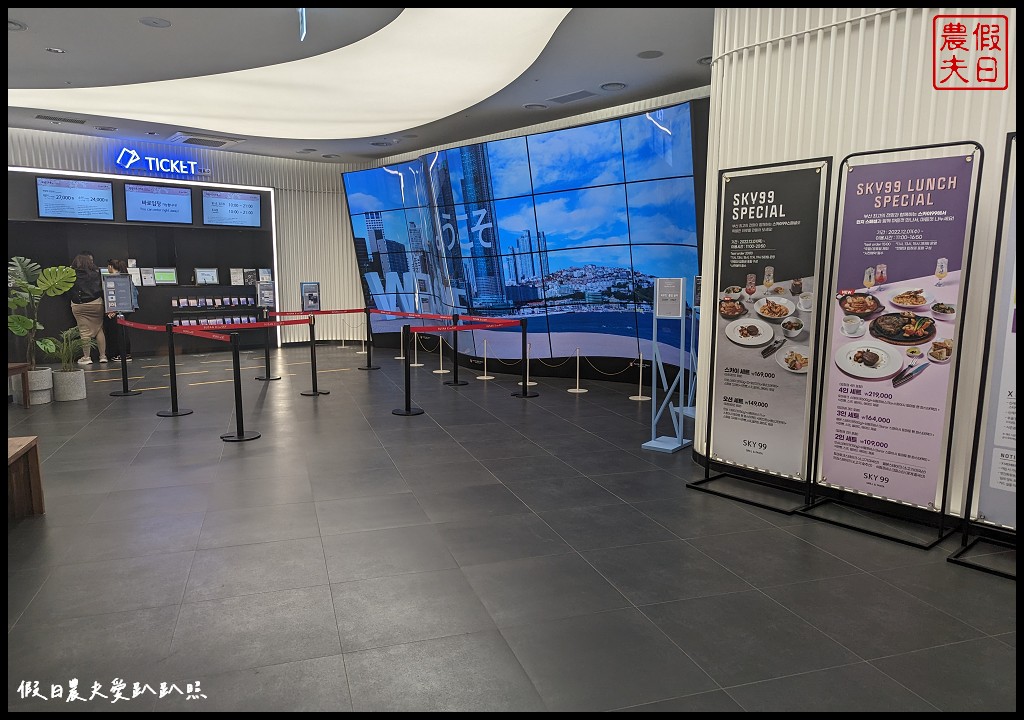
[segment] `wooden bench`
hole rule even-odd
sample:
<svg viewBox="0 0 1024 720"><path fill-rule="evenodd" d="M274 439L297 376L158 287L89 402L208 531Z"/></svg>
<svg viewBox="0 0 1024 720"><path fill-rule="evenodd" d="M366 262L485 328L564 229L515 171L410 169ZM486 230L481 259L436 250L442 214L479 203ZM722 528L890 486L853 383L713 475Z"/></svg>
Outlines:
<svg viewBox="0 0 1024 720"><path fill-rule="evenodd" d="M25 408L30 408L30 397L28 373L29 367L29 363L8 363L8 378L17 375L21 375L22 390L23 398L22 403Z"/></svg>
<svg viewBox="0 0 1024 720"><path fill-rule="evenodd" d="M41 515L45 512L38 447L38 436L27 436L25 437L8 437L8 521L32 515Z"/></svg>

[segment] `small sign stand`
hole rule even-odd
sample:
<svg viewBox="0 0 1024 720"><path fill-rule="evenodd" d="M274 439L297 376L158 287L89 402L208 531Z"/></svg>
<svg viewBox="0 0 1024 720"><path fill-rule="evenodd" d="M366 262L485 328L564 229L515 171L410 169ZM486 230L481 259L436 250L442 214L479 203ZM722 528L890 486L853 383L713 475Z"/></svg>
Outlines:
<svg viewBox="0 0 1024 720"><path fill-rule="evenodd" d="M686 278L658 278L656 281L652 339L653 352L651 390L652 405L651 440L641 445L643 449L666 453L673 453L692 444L692 439L684 438L685 423L683 416L684 398L682 380L685 374L684 359L687 355L685 345ZM681 328L678 372L672 382L668 382L658 342L658 318L680 321ZM675 436L658 436L658 423L667 409L675 431ZM659 403L658 399L659 382L665 393L664 399ZM678 405L672 402L674 397L678 398Z"/></svg>

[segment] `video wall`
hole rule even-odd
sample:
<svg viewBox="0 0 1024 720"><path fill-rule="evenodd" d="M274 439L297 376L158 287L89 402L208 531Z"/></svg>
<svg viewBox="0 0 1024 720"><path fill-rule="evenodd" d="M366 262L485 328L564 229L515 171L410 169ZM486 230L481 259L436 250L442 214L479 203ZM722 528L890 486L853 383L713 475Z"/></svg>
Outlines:
<svg viewBox="0 0 1024 720"><path fill-rule="evenodd" d="M406 163L345 174L343 178L363 286L369 306L384 310L526 319L532 358L568 357L577 351L588 357L635 358L651 343L653 290L656 277L693 277L699 274L691 108L689 103L605 122L435 152ZM488 356L516 358L521 354L518 330L464 333L459 348L480 356L486 338ZM397 332L408 319L374 314L374 332ZM681 330L676 322L659 327L659 344L679 348Z"/></svg>

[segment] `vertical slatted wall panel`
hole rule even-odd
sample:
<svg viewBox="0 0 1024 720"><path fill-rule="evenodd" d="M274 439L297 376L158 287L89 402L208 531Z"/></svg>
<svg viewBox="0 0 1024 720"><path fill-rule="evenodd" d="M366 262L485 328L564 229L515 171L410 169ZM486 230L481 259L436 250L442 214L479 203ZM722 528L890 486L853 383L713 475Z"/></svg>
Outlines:
<svg viewBox="0 0 1024 720"><path fill-rule="evenodd" d="M923 144L975 140L985 148L985 164L981 189L968 311L963 318L965 348L978 347L983 343L1000 187L1002 153L1007 132L1016 131L1016 13L1014 8L830 8L790 9L718 8L715 22L708 166L709 192L706 201L703 266L710 275L715 264L717 223L717 176L720 169L833 155L836 167L848 153ZM1009 89L1005 91L963 92L933 90L931 72L931 18L936 14L1007 14L1009 18ZM950 493L955 512L967 478L980 376L978 364L964 363L958 388ZM701 385L695 447L704 454L706 385ZM830 246L838 180L834 176L827 242ZM706 281L702 302L713 308L715 285ZM700 356L699 376L710 377L709 352ZM711 323L701 327L701 347L709 347Z"/></svg>

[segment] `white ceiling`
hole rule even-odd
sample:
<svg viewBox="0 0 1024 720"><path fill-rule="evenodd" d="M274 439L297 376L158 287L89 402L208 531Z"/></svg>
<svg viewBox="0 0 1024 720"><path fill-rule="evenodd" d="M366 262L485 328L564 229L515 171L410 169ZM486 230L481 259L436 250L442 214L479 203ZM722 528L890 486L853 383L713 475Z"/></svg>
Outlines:
<svg viewBox="0 0 1024 720"><path fill-rule="evenodd" d="M711 54L714 8L307 8L305 40L300 41L298 8L8 8L8 127L153 141L183 132L240 139L230 151L340 163L362 163L709 85L711 68L696 61ZM42 113L85 121L73 123L36 118ZM604 90L602 83L625 83L625 90ZM543 104L547 109L524 110L524 104Z"/></svg>

